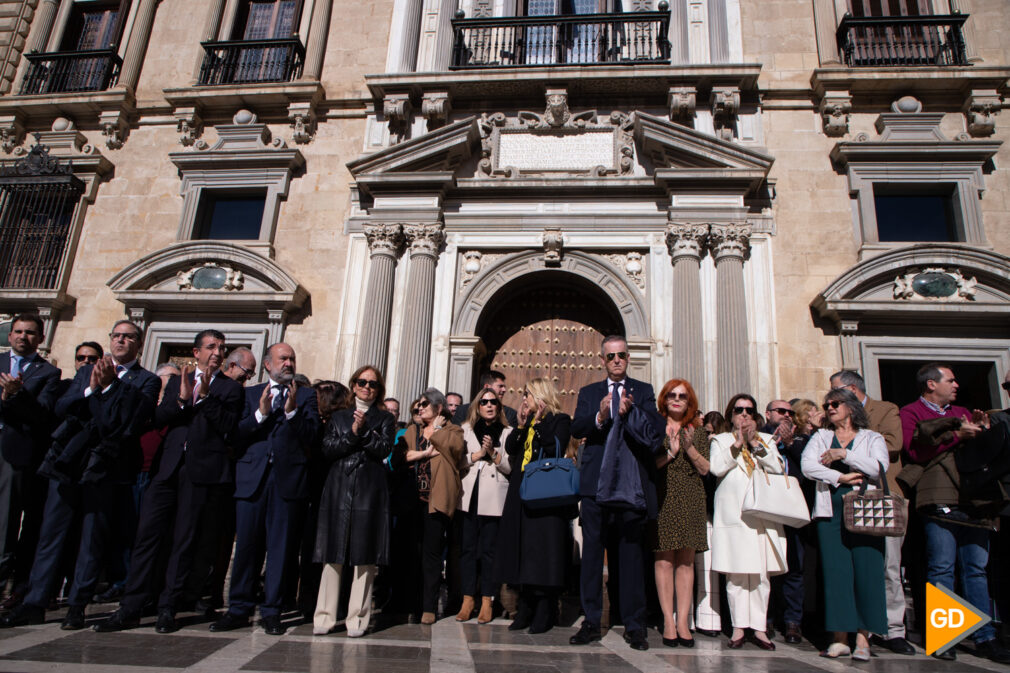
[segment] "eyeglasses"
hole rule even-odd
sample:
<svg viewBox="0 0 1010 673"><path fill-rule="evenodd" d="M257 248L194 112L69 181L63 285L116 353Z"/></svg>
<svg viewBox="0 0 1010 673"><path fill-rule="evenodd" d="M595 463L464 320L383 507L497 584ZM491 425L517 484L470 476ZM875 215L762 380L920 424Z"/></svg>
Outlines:
<svg viewBox="0 0 1010 673"><path fill-rule="evenodd" d="M671 392L666 395L666 399L669 400L688 401L689 397L687 393L681 393Z"/></svg>
<svg viewBox="0 0 1010 673"><path fill-rule="evenodd" d="M756 417L756 409L753 407L735 406L733 409L733 415L746 414L750 415L752 417Z"/></svg>
<svg viewBox="0 0 1010 673"><path fill-rule="evenodd" d="M604 356L609 363L615 359L626 360L628 359L628 352L624 351L608 353Z"/></svg>
<svg viewBox="0 0 1010 673"><path fill-rule="evenodd" d="M93 364L99 360L99 356L95 355L75 355L75 362L85 362Z"/></svg>
<svg viewBox="0 0 1010 673"><path fill-rule="evenodd" d="M837 400L834 400L827 402L822 405L822 409L826 412L830 409L836 409L840 407L843 403Z"/></svg>
<svg viewBox="0 0 1010 673"><path fill-rule="evenodd" d="M247 368L241 365L236 362L233 362L232 365L238 368L243 372L244 376L244 380L247 380L255 375L255 370Z"/></svg>
<svg viewBox="0 0 1010 673"><path fill-rule="evenodd" d="M792 409L788 408L773 408L768 411L775 412L780 413L780 414L793 416L796 413Z"/></svg>
<svg viewBox="0 0 1010 673"><path fill-rule="evenodd" d="M109 335L111 340L139 341L139 333L135 332L123 333L125 332L113 332Z"/></svg>
<svg viewBox="0 0 1010 673"><path fill-rule="evenodd" d="M418 404L417 409L418 411L422 409L424 409L430 406L430 401L426 399L422 399Z"/></svg>
<svg viewBox="0 0 1010 673"><path fill-rule="evenodd" d="M498 406L500 403L498 399L492 398L484 398L479 401L479 406Z"/></svg>
<svg viewBox="0 0 1010 673"><path fill-rule="evenodd" d="M379 384L377 380L370 380L359 378L354 381L354 384L360 387L365 388L369 388L373 390L377 390L379 388Z"/></svg>

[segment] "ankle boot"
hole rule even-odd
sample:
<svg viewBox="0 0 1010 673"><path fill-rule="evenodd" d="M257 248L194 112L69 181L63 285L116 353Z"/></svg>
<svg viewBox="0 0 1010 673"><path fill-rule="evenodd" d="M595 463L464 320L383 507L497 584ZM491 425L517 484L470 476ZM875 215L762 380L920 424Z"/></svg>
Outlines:
<svg viewBox="0 0 1010 673"><path fill-rule="evenodd" d="M535 634L547 632L554 626L554 619L552 606L553 598L549 596L539 596L537 602L532 621L529 630L529 634Z"/></svg>
<svg viewBox="0 0 1010 673"><path fill-rule="evenodd" d="M461 608L456 617L456 621L461 622L468 621L472 616L475 606L474 596L466 595L463 599Z"/></svg>
<svg viewBox="0 0 1010 673"><path fill-rule="evenodd" d="M493 601L493 597L483 596L480 611L478 617L478 624L486 624L492 621L493 615L492 616Z"/></svg>
<svg viewBox="0 0 1010 673"><path fill-rule="evenodd" d="M530 597L524 593L520 593L517 608L516 615L513 621L507 629L514 631L526 629L530 626L533 616L533 609L530 601Z"/></svg>

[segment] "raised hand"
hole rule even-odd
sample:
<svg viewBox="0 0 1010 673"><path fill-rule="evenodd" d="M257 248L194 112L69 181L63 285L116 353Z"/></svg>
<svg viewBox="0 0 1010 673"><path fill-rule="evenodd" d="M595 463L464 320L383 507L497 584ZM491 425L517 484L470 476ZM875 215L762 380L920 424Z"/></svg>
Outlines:
<svg viewBox="0 0 1010 673"><path fill-rule="evenodd" d="M181 371L179 398L180 402L187 402L192 400L193 393L192 386L189 378L193 371L193 368L189 365L184 365Z"/></svg>
<svg viewBox="0 0 1010 673"><path fill-rule="evenodd" d="M92 373L93 378L97 370L97 377L98 389L103 389L112 383L116 378L116 368L111 356L107 355L96 363Z"/></svg>
<svg viewBox="0 0 1010 673"><path fill-rule="evenodd" d="M361 431L364 427L365 413L359 409L355 409L353 413L352 432L356 435L361 435Z"/></svg>
<svg viewBox="0 0 1010 673"><path fill-rule="evenodd" d="M272 399L271 394L271 386L269 383L265 385L259 401L259 411L262 417L270 416Z"/></svg>
<svg viewBox="0 0 1010 673"><path fill-rule="evenodd" d="M606 422L610 417L610 410L612 398L612 392L609 393L601 400L599 412L599 418L601 423Z"/></svg>
<svg viewBox="0 0 1010 673"><path fill-rule="evenodd" d="M628 414L633 405L633 396L625 390L622 390L622 393L619 406L619 414L623 417Z"/></svg>
<svg viewBox="0 0 1010 673"><path fill-rule="evenodd" d="M490 455L492 452L492 439L490 435L485 435L481 443L481 450L484 455Z"/></svg>
<svg viewBox="0 0 1010 673"><path fill-rule="evenodd" d="M206 373L200 378L200 382L197 388L197 394L200 400L206 398L209 393L209 387L210 383L211 375L210 373Z"/></svg>
<svg viewBox="0 0 1010 673"><path fill-rule="evenodd" d="M286 414L291 413L296 410L297 402L296 397L298 389L298 384L296 381L292 380L288 388L288 392L284 407L284 411Z"/></svg>
<svg viewBox="0 0 1010 673"><path fill-rule="evenodd" d="M23 382L20 376L16 377L6 373L0 373L0 387L2 387L2 399L6 400L15 395L22 387Z"/></svg>

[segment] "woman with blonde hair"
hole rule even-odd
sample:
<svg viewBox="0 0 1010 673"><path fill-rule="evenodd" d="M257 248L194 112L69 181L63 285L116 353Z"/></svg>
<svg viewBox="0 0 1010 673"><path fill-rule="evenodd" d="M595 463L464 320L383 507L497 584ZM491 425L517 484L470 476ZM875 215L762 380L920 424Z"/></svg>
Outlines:
<svg viewBox="0 0 1010 673"><path fill-rule="evenodd" d="M562 458L570 440L571 417L561 412L560 399L552 382L546 378L535 378L526 383L522 395L522 403L518 412L518 430L509 434L506 450L512 469L499 532L494 575L497 582L511 584L519 589L519 603L516 616L509 630L528 629L531 634L546 632L555 624L557 597L564 586L566 561L569 556L569 522L578 513L574 505L531 509L520 500L520 488L526 467L530 462L543 458Z"/></svg>

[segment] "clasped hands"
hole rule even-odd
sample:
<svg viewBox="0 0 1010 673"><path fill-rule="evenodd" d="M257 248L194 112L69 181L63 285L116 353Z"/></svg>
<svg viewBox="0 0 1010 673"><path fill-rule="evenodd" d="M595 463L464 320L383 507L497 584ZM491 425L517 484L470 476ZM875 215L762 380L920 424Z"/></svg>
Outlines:
<svg viewBox="0 0 1010 673"><path fill-rule="evenodd" d="M272 394L271 390L272 386L268 384L264 388L259 401L259 411L262 416L269 416L272 410ZM296 396L298 389L298 385L296 381L292 380L288 385L288 392L283 409L286 415L294 411L297 405Z"/></svg>
<svg viewBox="0 0 1010 673"><path fill-rule="evenodd" d="M633 397L627 390L622 388L618 412L621 417L626 416L632 407L634 402ZM599 418L601 424L607 421L611 415L611 406L613 394L614 393L610 392L601 400L599 414Z"/></svg>

